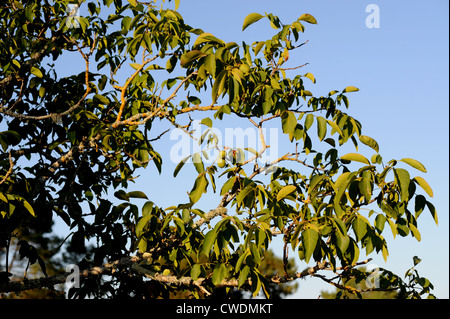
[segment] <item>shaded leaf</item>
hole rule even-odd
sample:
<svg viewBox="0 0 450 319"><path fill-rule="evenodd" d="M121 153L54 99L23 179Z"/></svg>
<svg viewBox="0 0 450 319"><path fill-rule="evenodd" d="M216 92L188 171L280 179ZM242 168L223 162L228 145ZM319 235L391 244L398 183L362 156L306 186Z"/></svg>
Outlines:
<svg viewBox="0 0 450 319"><path fill-rule="evenodd" d="M401 198L403 202L407 200L409 196L409 192L410 176L408 171L403 169L394 169L394 173L397 185L399 186L401 194Z"/></svg>
<svg viewBox="0 0 450 319"><path fill-rule="evenodd" d="M217 232L213 229L206 234L203 242L201 248L201 252L207 256L209 256L209 254L217 237Z"/></svg>
<svg viewBox="0 0 450 319"><path fill-rule="evenodd" d="M312 228L309 228L302 232L302 240L303 246L305 253L305 259L306 263L308 263L314 251L317 244L319 238L319 234L317 230Z"/></svg>
<svg viewBox="0 0 450 319"><path fill-rule="evenodd" d="M127 193L128 198L135 198L148 199L148 198L145 193L144 193L141 191L132 191Z"/></svg>
<svg viewBox="0 0 450 319"><path fill-rule="evenodd" d="M206 56L206 54L198 50L192 50L182 55L180 61L180 65L185 68L189 67L190 64L198 58Z"/></svg>
<svg viewBox="0 0 450 319"><path fill-rule="evenodd" d="M226 182L224 184L222 187L221 192L221 196L230 191L234 184L236 180L236 176L234 176L231 178Z"/></svg>

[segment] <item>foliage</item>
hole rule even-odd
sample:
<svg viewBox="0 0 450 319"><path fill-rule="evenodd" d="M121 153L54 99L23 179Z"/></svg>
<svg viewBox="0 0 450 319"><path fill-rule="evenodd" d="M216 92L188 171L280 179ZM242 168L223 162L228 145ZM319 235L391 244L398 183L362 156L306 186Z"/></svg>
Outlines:
<svg viewBox="0 0 450 319"><path fill-rule="evenodd" d="M178 10L179 0L175 2L175 10L152 2L109 0L79 2L86 9L81 16L74 15L69 0L26 1L10 0L0 8L0 124L6 129L0 133L0 245L7 253L12 238L20 237L18 230L34 224L33 231L42 234L50 232L55 218L62 219L70 229L68 251L85 256L79 263L84 280L80 289L71 291L71 296L118 297L127 296L140 298L166 296L181 289L188 289L197 297L211 295L214 290L223 287L249 290L255 297L260 291L270 296L269 284L287 282L310 275L329 280L317 273L323 270L332 270L344 276L357 265L362 249L368 254L376 252L388 258L388 246L383 234L387 223L394 236L412 236L419 240L418 219L424 210L429 210L437 224L436 210L428 198L433 195L431 188L421 176L414 176L406 168L426 172L424 165L411 158L385 161L379 153L380 147L374 139L363 134L361 123L345 112L349 105L348 95L359 90L353 86L331 91L325 96L315 97L304 85L316 80L311 72L289 76L290 71L299 70L307 64L287 67L291 52L302 47L301 41L306 25L318 23L310 14L304 14L291 24L284 24L276 15L252 13L243 21L243 30L266 19L274 29L274 37L250 44L224 41L211 34L187 25ZM213 131L207 129L199 141L205 148L180 162L173 173L175 179L190 159L197 175L188 187L188 197L175 199L171 207L158 207L157 198L150 198L142 191L127 191L129 185L143 169L150 175L162 172L164 160L154 145L171 129L180 129L192 137L192 114L205 114L201 123L211 130L217 122L235 118L246 119L258 132L262 149L221 146ZM271 162L262 162L268 148L264 129L269 121L278 123L293 148ZM283 238L283 274L263 273L260 267L275 235ZM85 67L72 75L58 76L56 63L67 56L81 58ZM289 268L288 248L295 251L300 261L316 264L299 274ZM23 257L40 264L45 274L45 263L24 237ZM199 202L205 192L218 194L216 206L207 211L200 209ZM2 291L12 290L7 268L0 277ZM356 152L339 154L340 147L351 142ZM374 154L370 159L357 152L361 144ZM155 128L160 121L168 129L162 132ZM216 158L211 164L206 162L211 150ZM200 96L203 89L210 97L208 101ZM136 199L145 199L143 206L136 205ZM227 179L221 186L218 182L220 175Z"/></svg>
<svg viewBox="0 0 450 319"><path fill-rule="evenodd" d="M416 266L420 263L421 259L414 255L413 260L414 266L406 271L403 281L400 277L385 269L376 269L369 271L364 267L352 270L352 274L348 277L343 285L356 289L357 293L352 292L344 289L338 289L334 292L321 291L321 297L325 299L337 299L341 298L348 299L354 299L358 298L369 299L420 299L424 294L428 294L427 299L435 299L434 295L429 292L434 288L429 280L419 275ZM377 283L376 289L369 289L375 285L375 279ZM366 273L370 273L368 277Z"/></svg>

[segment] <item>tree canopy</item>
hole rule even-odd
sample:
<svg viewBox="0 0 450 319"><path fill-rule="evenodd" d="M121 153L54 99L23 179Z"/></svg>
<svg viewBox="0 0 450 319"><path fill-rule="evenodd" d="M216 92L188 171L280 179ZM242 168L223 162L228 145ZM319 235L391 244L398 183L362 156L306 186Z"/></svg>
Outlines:
<svg viewBox="0 0 450 319"><path fill-rule="evenodd" d="M219 287L230 294L235 288L270 297L270 286L314 276L359 297L366 290L395 290L404 298L432 297L430 281L411 271L408 283L386 269L378 288L345 286L345 282L353 277L363 281L369 274L355 268L368 263L361 256L379 253L387 260L389 252L383 233L389 231L395 236L412 236L421 241L418 220L423 211L428 211L437 223L437 213L430 199L434 193L426 181L414 172L427 172L424 164L410 158L384 160L378 142L363 133L362 124L347 113L349 97L359 90L353 86L331 91L325 96L315 96L309 88L316 82L313 73L302 71L306 61L291 61L290 54L304 45L306 28L318 23L312 15L299 13L299 18L288 25L272 13L251 13L243 20L242 31L258 23L270 23L274 36L248 43L226 42L206 31L190 26L177 10L180 0L175 0L175 10L163 1L112 0L86 1L49 0L33 1L9 0L0 6L0 245L3 260L0 275L0 291L6 293L54 286L65 282L71 272L48 275L45 260L36 249L38 239L51 234L55 220L62 220L71 230L57 248L76 255L82 286L70 290L70 296L107 298L122 297L148 298L167 297L178 291L188 291L195 297L212 297ZM186 186L186 197L172 198L173 205L164 208L145 191L129 191L129 185L136 179L161 173L170 158L163 158L156 142L167 141L170 130L180 130L203 148L178 162L171 178L166 180L167 195L181 170L192 170L196 175ZM247 121L257 133L259 148L224 145L214 129L219 123L234 118ZM24 280L11 278L10 257L13 239L21 259L41 267L43 278ZM269 160L264 156L276 146L268 144L266 127L270 124L278 125L280 132L291 144ZM274 274L264 263L274 237L282 238L283 270ZM68 55L77 55L85 64L74 74L61 76L55 64ZM205 193L214 193L217 199L215 206L205 209L198 205ZM194 137L194 117L199 117L203 132L199 138ZM307 266L303 271L294 272L290 264L293 259ZM368 159L357 150L362 146L374 155ZM354 151L342 153L342 145L354 145ZM86 8L82 15L77 15L78 5Z"/></svg>

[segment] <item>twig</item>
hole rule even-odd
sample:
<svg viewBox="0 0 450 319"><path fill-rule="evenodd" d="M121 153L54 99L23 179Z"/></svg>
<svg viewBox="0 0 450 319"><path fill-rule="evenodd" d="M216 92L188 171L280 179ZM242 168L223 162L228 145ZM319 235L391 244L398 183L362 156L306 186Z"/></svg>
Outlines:
<svg viewBox="0 0 450 319"><path fill-rule="evenodd" d="M3 178L0 182L0 185L4 183L12 173L13 171L14 163L11 155L11 151L9 151L9 162L10 166L8 170Z"/></svg>

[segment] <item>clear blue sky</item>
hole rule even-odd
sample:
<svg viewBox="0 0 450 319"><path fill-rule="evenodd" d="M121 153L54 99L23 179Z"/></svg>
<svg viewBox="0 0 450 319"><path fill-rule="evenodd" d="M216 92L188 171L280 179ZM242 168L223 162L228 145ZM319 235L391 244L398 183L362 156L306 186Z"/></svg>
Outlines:
<svg viewBox="0 0 450 319"><path fill-rule="evenodd" d="M318 21L318 25L306 24L306 32L301 36L309 43L291 54L289 63L292 67L306 63L310 64L299 70L301 74L312 72L316 78L317 84L308 84L308 89L316 96L325 95L333 89L341 90L350 85L358 87L361 91L349 94L350 106L348 112L362 123L364 133L376 139L380 145L380 153L385 161L409 157L421 161L429 171L426 175L411 168L411 174L424 177L435 191L433 201L439 214L439 226L435 225L430 215L426 211L419 219L419 227L422 237L421 243L410 237L391 239L387 230L383 233L388 241L390 256L386 264L381 256L371 255L373 263L402 275L412 266L412 257L418 255L422 260L418 267L419 273L428 278L435 286L435 293L438 298L449 298L449 227L449 182L449 99L448 0L419 1L305 0L301 1L285 0L270 1L266 0L240 1L181 0L179 11L189 25L200 28L228 42L247 43L268 39L275 33L266 20L261 20L242 32L242 24L245 17L252 12L276 14L284 23L291 23L304 13L312 14ZM167 161L168 166L160 177L142 172L141 179L129 190L143 190L159 206L165 207L188 200L186 193L192 186L192 174L185 168L173 183L164 184L164 178L171 178L175 164ZM316 278L299 281L300 287L294 298L318 298L321 289L332 290L331 286ZM380 8L380 28L366 28L366 6L374 3ZM213 202L207 199L199 202L204 210L215 207ZM162 148L161 153L167 155L171 144L164 143L153 145ZM300 270L306 266L297 262ZM81 7L80 14L88 9ZM238 121L231 125L240 125Z"/></svg>

